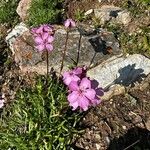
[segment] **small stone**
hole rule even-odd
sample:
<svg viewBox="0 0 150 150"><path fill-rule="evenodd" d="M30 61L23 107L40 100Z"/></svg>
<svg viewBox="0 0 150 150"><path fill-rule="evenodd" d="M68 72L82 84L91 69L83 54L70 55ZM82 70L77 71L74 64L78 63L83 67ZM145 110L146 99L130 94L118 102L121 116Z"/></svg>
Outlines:
<svg viewBox="0 0 150 150"><path fill-rule="evenodd" d="M126 126L122 126L122 127L125 131L127 128Z"/></svg>
<svg viewBox="0 0 150 150"><path fill-rule="evenodd" d="M99 134L96 134L95 137L97 140L100 140L101 138Z"/></svg>
<svg viewBox="0 0 150 150"><path fill-rule="evenodd" d="M125 93L125 87L117 84L115 86L114 84L112 88L111 86L107 92L104 92L104 96L101 97L102 100L108 100L112 98L113 96L123 94ZM112 102L114 101L110 101L110 104L114 103Z"/></svg>
<svg viewBox="0 0 150 150"><path fill-rule="evenodd" d="M100 145L96 143L95 145L97 150L100 150L101 148L101 146Z"/></svg>
<svg viewBox="0 0 150 150"><path fill-rule="evenodd" d="M87 16L93 13L93 9L90 9L83 14L86 16Z"/></svg>

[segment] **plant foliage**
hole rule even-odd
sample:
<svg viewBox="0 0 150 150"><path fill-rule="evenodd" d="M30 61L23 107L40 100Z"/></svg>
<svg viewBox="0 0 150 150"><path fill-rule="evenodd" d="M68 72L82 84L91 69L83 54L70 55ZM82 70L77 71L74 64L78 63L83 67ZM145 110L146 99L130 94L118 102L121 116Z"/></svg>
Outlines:
<svg viewBox="0 0 150 150"><path fill-rule="evenodd" d="M18 93L16 101L11 104L8 110L7 106L1 115L0 122L0 149L6 150L4 149L27 150L64 150L68 148L72 141L73 137L79 133L77 130L77 125L81 119L82 113L77 113L72 111L68 106L66 98L66 90L63 84L59 83L55 80L49 79L49 86L45 88L45 77L40 77L37 82L37 84L33 87L22 90Z"/></svg>
<svg viewBox="0 0 150 150"><path fill-rule="evenodd" d="M15 22L18 17L17 16L16 9L18 5L19 0L1 0L0 3L0 23L10 23Z"/></svg>
<svg viewBox="0 0 150 150"><path fill-rule="evenodd" d="M62 12L62 2L65 0L32 0L31 6L29 10L29 15L28 24L31 26L37 26L41 24L50 23L58 23L56 22L60 21L61 16Z"/></svg>

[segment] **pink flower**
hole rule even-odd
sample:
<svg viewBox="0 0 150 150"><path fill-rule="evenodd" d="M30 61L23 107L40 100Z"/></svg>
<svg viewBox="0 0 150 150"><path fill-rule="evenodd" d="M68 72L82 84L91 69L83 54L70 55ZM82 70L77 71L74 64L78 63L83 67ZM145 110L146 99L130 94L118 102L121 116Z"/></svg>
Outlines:
<svg viewBox="0 0 150 150"><path fill-rule="evenodd" d="M49 25L42 25L38 28L34 28L31 30L34 36L34 40L36 44L36 46L35 46L40 52L44 50L52 51L53 50L53 46L52 43L54 39L53 34L54 34L53 29L53 27Z"/></svg>
<svg viewBox="0 0 150 150"><path fill-rule="evenodd" d="M0 107L1 109L4 105L4 99L0 99Z"/></svg>
<svg viewBox="0 0 150 150"><path fill-rule="evenodd" d="M78 67L70 71L65 72L63 75L63 82L67 85L69 85L71 81L79 81L81 78L82 76L82 78L85 77L86 72L85 74L86 70L85 72L84 68L82 68Z"/></svg>
<svg viewBox="0 0 150 150"><path fill-rule="evenodd" d="M43 25L42 25L39 27L31 29L31 32L35 35L33 36L38 36L40 33L41 35L45 32L46 32L53 35L54 31L54 30L53 26L45 24Z"/></svg>
<svg viewBox="0 0 150 150"><path fill-rule="evenodd" d="M54 38L54 37L49 35L46 33L45 32L42 36L38 36L35 38L36 48L40 51L46 50L47 48L48 51L52 51L53 49L53 45L51 43L53 42Z"/></svg>
<svg viewBox="0 0 150 150"><path fill-rule="evenodd" d="M64 26L67 28L75 27L76 26L75 21L72 20L72 19L68 19L64 22Z"/></svg>
<svg viewBox="0 0 150 150"><path fill-rule="evenodd" d="M78 107L82 110L86 111L87 110L89 106L95 106L100 103L100 99L97 97L96 92L93 88L92 90L91 83L91 81L87 78L86 77L84 78L80 81L76 82L77 81L71 81L71 83L69 85L69 90L72 91L68 96L68 100L70 104L73 108L73 110L77 109Z"/></svg>

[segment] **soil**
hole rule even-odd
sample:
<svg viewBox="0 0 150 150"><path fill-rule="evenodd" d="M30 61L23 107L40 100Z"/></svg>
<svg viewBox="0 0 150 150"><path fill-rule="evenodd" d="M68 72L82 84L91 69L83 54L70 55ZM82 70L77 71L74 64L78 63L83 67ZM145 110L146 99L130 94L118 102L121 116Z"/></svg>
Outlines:
<svg viewBox="0 0 150 150"><path fill-rule="evenodd" d="M124 95L115 96L111 99L107 101L103 101L99 106L91 109L86 115L82 122L82 125L87 128L85 132L76 142L76 148L74 149L93 150L132 150L136 149L145 150L150 150L150 74L142 84L131 89Z"/></svg>

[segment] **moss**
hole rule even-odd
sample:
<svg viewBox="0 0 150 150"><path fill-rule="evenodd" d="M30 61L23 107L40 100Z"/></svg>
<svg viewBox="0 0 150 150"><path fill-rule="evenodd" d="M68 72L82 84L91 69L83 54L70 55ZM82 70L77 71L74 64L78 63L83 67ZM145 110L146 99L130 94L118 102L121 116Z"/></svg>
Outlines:
<svg viewBox="0 0 150 150"><path fill-rule="evenodd" d="M31 4L31 6L29 10L29 18L27 22L29 26L36 26L40 24L51 23L57 23L61 21L62 13L63 12L62 7L62 2L65 0L33 0Z"/></svg>
<svg viewBox="0 0 150 150"><path fill-rule="evenodd" d="M18 5L19 0L7 0L7 1L5 0L1 0L0 5L0 23L8 23L12 25L12 24L16 23L17 20L18 22L17 12L16 14L16 9Z"/></svg>

